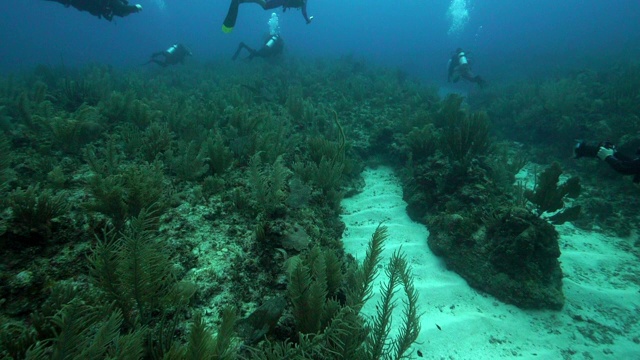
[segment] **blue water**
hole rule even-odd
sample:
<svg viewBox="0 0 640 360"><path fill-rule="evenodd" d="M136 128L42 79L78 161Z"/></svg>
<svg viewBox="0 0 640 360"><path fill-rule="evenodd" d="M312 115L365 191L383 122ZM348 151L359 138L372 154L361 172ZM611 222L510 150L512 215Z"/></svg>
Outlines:
<svg viewBox="0 0 640 360"><path fill-rule="evenodd" d="M472 52L476 72L493 81L523 78L568 69L599 68L640 57L640 1L636 0L453 0L405 0L383 1L341 0L308 0L308 12L315 17L312 24L306 25L299 11L292 9L283 14L278 8L282 35L286 42L286 55L303 57L352 55L372 62L400 68L429 82L440 83L444 81L446 62L452 50L459 46ZM145 7L143 12L109 22L57 3L40 0L1 0L0 5L0 73L28 70L37 64L75 66L91 63L109 64L118 67L132 67L146 61L152 52L165 49L175 42L182 42L192 49L195 63L230 58L240 40L258 47L268 30L267 22L272 11L265 11L255 4L242 4L236 28L232 34L222 34L221 24L228 7L228 0L164 0L164 7L159 6L159 0L138 0ZM448 15L452 6L457 17ZM451 29L455 21L461 26Z"/></svg>

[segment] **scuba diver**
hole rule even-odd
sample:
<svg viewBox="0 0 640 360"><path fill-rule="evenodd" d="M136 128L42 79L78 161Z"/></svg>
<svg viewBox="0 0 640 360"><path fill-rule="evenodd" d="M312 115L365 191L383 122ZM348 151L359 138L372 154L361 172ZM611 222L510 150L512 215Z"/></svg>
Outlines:
<svg viewBox="0 0 640 360"><path fill-rule="evenodd" d="M238 13L239 3L258 3L263 9L268 10L283 6L283 12L290 8L299 8L302 10L302 14L307 24L310 24L313 19L313 16L308 17L306 8L307 4L307 0L231 0L229 9L223 23L222 29L224 33L230 33L233 29L235 25Z"/></svg>
<svg viewBox="0 0 640 360"><path fill-rule="evenodd" d="M155 63L163 67L166 67L170 65L174 65L178 63L184 64L185 58L192 55L191 51L187 47L182 44L175 44L166 50L158 52L153 53L150 60L142 65L145 65L151 63ZM162 60L156 59L161 56L165 58Z"/></svg>
<svg viewBox="0 0 640 360"><path fill-rule="evenodd" d="M140 4L130 5L127 0L46 0L49 1L54 1L62 4L66 7L72 6L73 7L80 11L86 11L99 18L104 18L111 22L114 16L124 17L130 14L139 12L143 9Z"/></svg>
<svg viewBox="0 0 640 360"><path fill-rule="evenodd" d="M269 36L263 45L259 50L252 49L243 42L241 42L231 60L236 60L242 50L245 49L249 52L249 56L245 59L251 60L255 57L269 58L281 54L284 47L284 43L280 34L279 19L277 13L272 13L270 19L268 20Z"/></svg>
<svg viewBox="0 0 640 360"><path fill-rule="evenodd" d="M634 175L633 183L640 183L640 147L636 152L636 157L632 158L618 152L616 146L609 142L601 142L596 145L583 142L579 142L574 149L575 158L588 157L597 157L609 164L616 172L625 175Z"/></svg>
<svg viewBox="0 0 640 360"><path fill-rule="evenodd" d="M246 49L249 53L248 57L245 59L251 60L255 57L268 58L273 57L282 53L284 46L284 42L279 34L276 34L269 37L262 47L258 50L253 49L242 42L239 44L238 48L232 58L232 60L236 60L240 53L242 49Z"/></svg>
<svg viewBox="0 0 640 360"><path fill-rule="evenodd" d="M467 55L461 48L457 48L455 52L450 59L448 63L448 82L458 82L460 78L462 78L470 82L477 83L482 89L486 83L479 75L474 75L471 70L471 69Z"/></svg>

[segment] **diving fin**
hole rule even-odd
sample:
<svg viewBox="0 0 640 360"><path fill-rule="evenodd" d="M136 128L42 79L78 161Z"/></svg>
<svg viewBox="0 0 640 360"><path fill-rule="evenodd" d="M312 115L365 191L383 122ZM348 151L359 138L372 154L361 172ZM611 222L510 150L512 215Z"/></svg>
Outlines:
<svg viewBox="0 0 640 360"><path fill-rule="evenodd" d="M232 0L227 14L224 20L222 27L222 31L225 33L230 33L233 29L235 25L237 18L239 6L239 0Z"/></svg>

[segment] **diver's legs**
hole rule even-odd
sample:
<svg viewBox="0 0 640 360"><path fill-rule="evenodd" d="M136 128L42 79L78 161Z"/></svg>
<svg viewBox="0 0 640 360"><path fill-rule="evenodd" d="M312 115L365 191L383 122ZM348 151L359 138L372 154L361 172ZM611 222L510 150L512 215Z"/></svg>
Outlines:
<svg viewBox="0 0 640 360"><path fill-rule="evenodd" d="M466 67L461 69L460 76L467 81L472 82L476 82L476 76L472 73L468 67Z"/></svg>
<svg viewBox="0 0 640 360"><path fill-rule="evenodd" d="M247 50L251 53L250 54L246 59L251 60L255 57L260 55L259 52L247 46Z"/></svg>
<svg viewBox="0 0 640 360"><path fill-rule="evenodd" d="M141 12L142 6L138 4L133 5L129 5L128 2L122 1L118 1L111 3L110 8L113 16L124 17L133 13Z"/></svg>
<svg viewBox="0 0 640 360"><path fill-rule="evenodd" d="M486 84L485 80L481 77L478 75L474 75L467 67L466 71L460 72L460 76L467 81L478 84L482 89Z"/></svg>
<svg viewBox="0 0 640 360"><path fill-rule="evenodd" d="M236 60L240 53L242 49L246 49L250 54L248 57L248 59L252 59L255 55L257 52L257 51L248 46L243 42L241 42L238 47L233 57L232 56L232 60Z"/></svg>
<svg viewBox="0 0 640 360"><path fill-rule="evenodd" d="M246 47L246 46L242 41L238 46L238 47L232 58L232 60L234 60L235 61L239 55L242 49Z"/></svg>
<svg viewBox="0 0 640 360"><path fill-rule="evenodd" d="M57 2L65 6L66 7L70 7L71 5L71 0L45 0L48 1Z"/></svg>
<svg viewBox="0 0 640 360"><path fill-rule="evenodd" d="M473 78L473 82L477 83L480 87L480 88L484 88L487 82L478 75L477 75Z"/></svg>
<svg viewBox="0 0 640 360"><path fill-rule="evenodd" d="M262 7L266 9L267 2L264 0L239 0L240 3L254 3L258 4Z"/></svg>
<svg viewBox="0 0 640 360"><path fill-rule="evenodd" d="M165 62L154 59L153 59L149 61L157 64L161 66L162 67L166 67L169 65Z"/></svg>
<svg viewBox="0 0 640 360"><path fill-rule="evenodd" d="M235 25L237 19L238 11L240 0L232 0L229 7L228 12L223 22L222 30L226 33L230 33Z"/></svg>

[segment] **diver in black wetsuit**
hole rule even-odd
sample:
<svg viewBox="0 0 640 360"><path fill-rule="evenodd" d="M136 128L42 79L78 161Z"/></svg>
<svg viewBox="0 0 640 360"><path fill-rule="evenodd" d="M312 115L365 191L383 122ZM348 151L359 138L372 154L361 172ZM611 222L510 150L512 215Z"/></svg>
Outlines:
<svg viewBox="0 0 640 360"><path fill-rule="evenodd" d="M633 182L636 183L640 183L640 157L633 158L633 159L626 157L613 149L608 148L604 147L600 147L598 151L597 156L602 160L609 164L615 171L624 175L634 175Z"/></svg>
<svg viewBox="0 0 640 360"><path fill-rule="evenodd" d="M462 78L470 82L477 83L481 88L485 86L486 82L478 75L473 75L466 53L459 47L452 56L449 61L448 66L448 81L456 83Z"/></svg>
<svg viewBox="0 0 640 360"><path fill-rule="evenodd" d="M282 53L284 47L284 43L281 36L279 34L275 34L270 36L264 44L259 50L255 50L248 46L243 42L240 43L235 53L231 59L236 60L240 53L242 49L246 49L249 53L249 55L246 59L252 60L255 57L268 58L273 57Z"/></svg>
<svg viewBox="0 0 640 360"><path fill-rule="evenodd" d="M308 16L306 7L307 5L307 0L231 0L230 6L227 14L224 20L222 28L223 32L230 33L233 29L235 25L239 8L239 4L244 3L256 3L266 10L282 7L284 12L289 8L300 8L303 16L307 24L310 24L313 19L313 16Z"/></svg>
<svg viewBox="0 0 640 360"><path fill-rule="evenodd" d="M158 52L152 54L151 59L143 65L145 65L153 62L163 67L174 65L179 63L184 64L185 58L192 55L191 51L185 46L181 44L175 44L166 50ZM161 56L165 59L159 61L158 57L162 57Z"/></svg>
<svg viewBox="0 0 640 360"><path fill-rule="evenodd" d="M608 142L602 142L596 145L592 145L585 142L580 142L575 146L574 153L576 158L585 157L597 157L609 164L615 171L624 175L634 175L633 182L636 183L640 183L640 148L636 152L636 158L631 158L624 155L617 151L616 147L612 144Z"/></svg>
<svg viewBox="0 0 640 360"><path fill-rule="evenodd" d="M114 16L124 17L130 14L142 11L142 6L138 4L130 5L127 0L46 0L57 2L62 4L66 7L73 7L80 11L86 11L99 18L104 18L111 22Z"/></svg>

